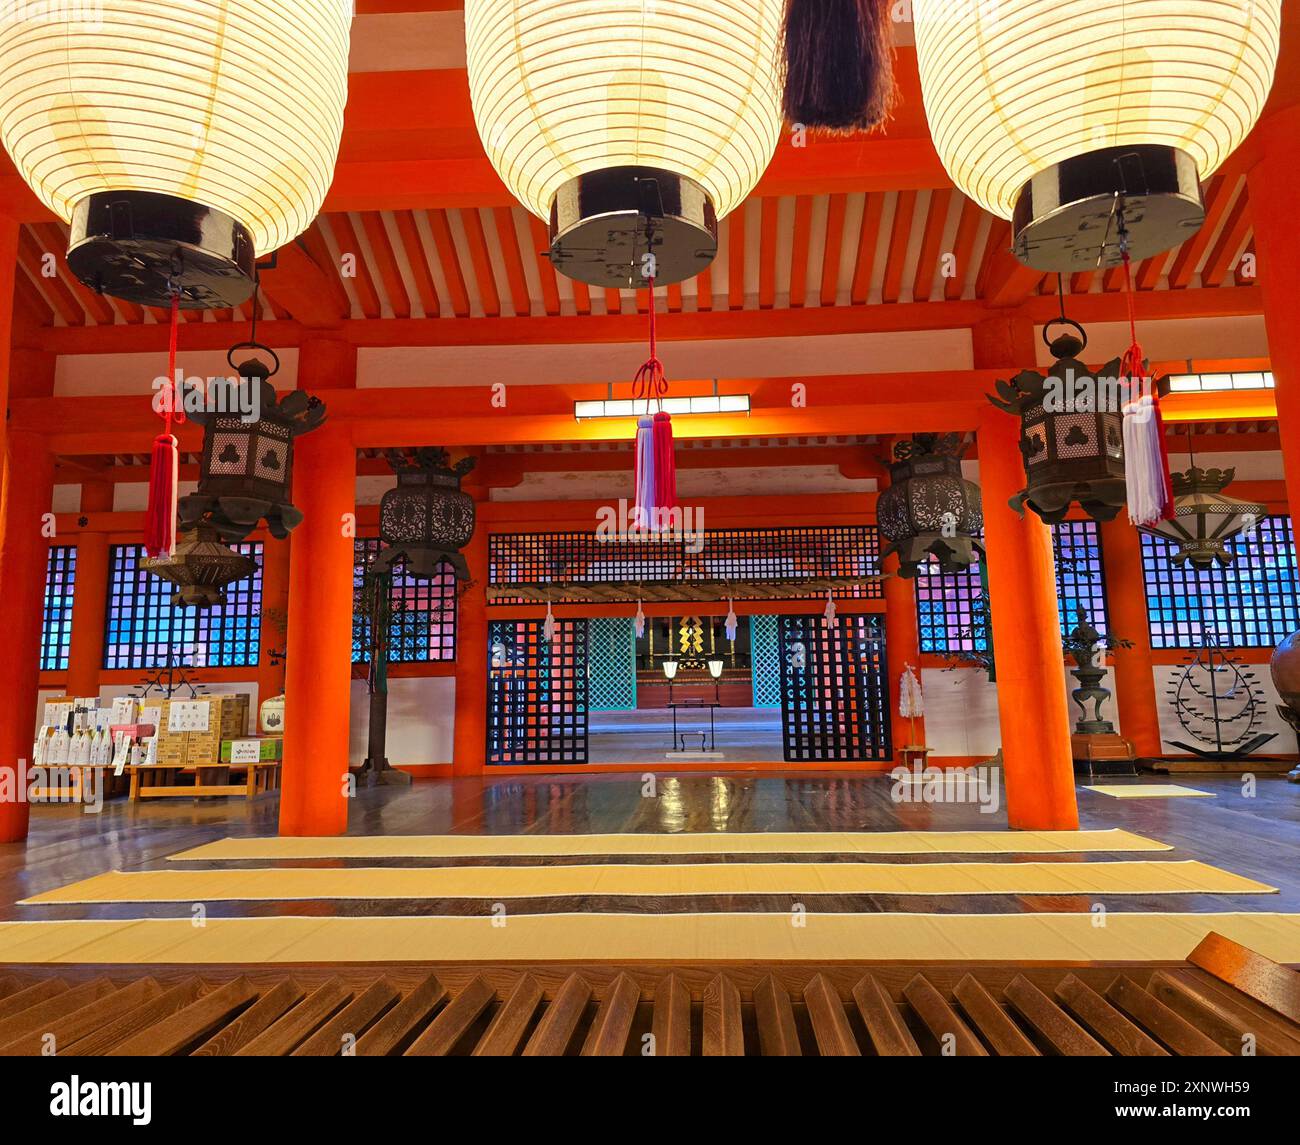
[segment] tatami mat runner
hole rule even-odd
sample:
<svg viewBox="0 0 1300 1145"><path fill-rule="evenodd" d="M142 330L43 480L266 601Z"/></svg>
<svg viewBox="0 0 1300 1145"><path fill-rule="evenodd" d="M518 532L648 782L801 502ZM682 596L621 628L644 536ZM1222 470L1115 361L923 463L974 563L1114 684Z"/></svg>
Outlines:
<svg viewBox="0 0 1300 1145"><path fill-rule="evenodd" d="M1168 845L1119 829L1046 832L991 831L696 833L478 836L465 835L227 838L170 856L173 861L374 858L553 857L594 856L744 854L1046 854L1083 852L1171 850Z"/></svg>
<svg viewBox="0 0 1300 1145"><path fill-rule="evenodd" d="M1275 888L1196 861L1149 861L889 864L885 863L796 863L626 864L539 866L403 868L303 868L110 872L26 899L24 904L330 899L512 899L563 896L689 896L767 894L989 895L1113 895L1183 893L1271 893Z"/></svg>
<svg viewBox="0 0 1300 1145"><path fill-rule="evenodd" d="M383 917L209 919L199 928L190 919L0 923L0 963L205 964L406 962L673 961L1009 961L1069 962L1102 961L1181 961L1212 930L1278 962L1300 963L1300 915L1263 913L1150 914L1110 912L1101 926L1094 914L941 915L880 914L806 915L797 928L786 914L625 915L589 914L513 916L496 926L492 918Z"/></svg>
<svg viewBox="0 0 1300 1145"><path fill-rule="evenodd" d="M1120 799L1192 797L1205 798L1214 798L1213 793L1201 791L1174 784L1118 784L1108 785L1097 785L1085 786L1084 790Z"/></svg>

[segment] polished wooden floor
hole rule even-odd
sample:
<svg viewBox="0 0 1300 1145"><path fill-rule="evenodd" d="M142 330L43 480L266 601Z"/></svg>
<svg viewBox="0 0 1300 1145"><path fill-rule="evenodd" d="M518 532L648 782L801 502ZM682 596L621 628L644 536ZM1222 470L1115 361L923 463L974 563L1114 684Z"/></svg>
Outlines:
<svg viewBox="0 0 1300 1145"><path fill-rule="evenodd" d="M362 789L351 808L350 834L471 834L735 831L991 830L1006 827L1005 811L985 815L974 805L898 804L891 800L892 783L886 775L803 774L708 774L658 775L654 794L645 794L641 775L534 776L420 781L407 788ZM250 804L240 800L144 803L111 802L96 816L73 807L36 807L27 844L0 845L0 919L177 917L190 914L187 904L19 907L18 900L104 871L161 868L170 854L228 835L272 835L277 828L274 796ZM1300 911L1300 786L1265 777L1248 796L1238 778L1180 777L1179 783L1213 793L1214 799L1117 800L1082 790L1079 796L1082 828L1122 827L1175 846L1160 859L1198 859L1281 888L1279 896L1184 895L1114 896L1106 908L1123 911ZM1078 912L1092 909L1093 899L1075 896L827 896L805 897L811 911L946 913ZM787 911L789 896L713 896L662 898L571 897L536 900L515 907L526 912L570 911L687 912L704 910ZM474 914L484 909L481 901L374 901L211 903L209 915ZM1103 861L1126 855L1065 855L1062 861ZM951 857L889 856L890 862L929 862ZM981 861L1019 861L1021 856L981 856ZM592 861L537 859L513 862ZM354 865L384 865L367 859Z"/></svg>

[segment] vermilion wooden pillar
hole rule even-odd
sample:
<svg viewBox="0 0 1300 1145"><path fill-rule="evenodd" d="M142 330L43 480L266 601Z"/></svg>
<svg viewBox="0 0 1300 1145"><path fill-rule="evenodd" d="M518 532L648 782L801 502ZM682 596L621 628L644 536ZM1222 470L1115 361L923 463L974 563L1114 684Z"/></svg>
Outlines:
<svg viewBox="0 0 1300 1145"><path fill-rule="evenodd" d="M288 616L291 541L279 541L267 535L263 545L262 580L262 606L263 612L260 635L258 670L258 705L282 692L285 684L285 670L283 661L278 665L273 663L272 653L276 651L283 653L286 649L286 631L282 626ZM279 623L268 620L268 616L279 617Z"/></svg>
<svg viewBox="0 0 1300 1145"><path fill-rule="evenodd" d="M352 639L356 458L350 427L328 423L322 428L297 440L295 448L294 502L306 517L291 537L286 683L286 724L280 812L281 835L333 835L346 831L348 814L349 717Z"/></svg>
<svg viewBox="0 0 1300 1145"><path fill-rule="evenodd" d="M4 470L3 548L0 552L0 598L6 646L0 665L0 843L21 840L27 836L29 811L19 761L30 761L35 731L43 605L49 542L44 519L51 509L53 486L53 462L42 437L26 431L9 432Z"/></svg>
<svg viewBox="0 0 1300 1145"><path fill-rule="evenodd" d="M488 527L480 518L473 538L463 551L473 584L459 600L457 617L453 772L456 776L481 775L485 770L487 727L487 692L488 650L486 587L488 579Z"/></svg>
<svg viewBox="0 0 1300 1145"><path fill-rule="evenodd" d="M977 437L984 516L990 616L997 670L997 689L1009 826L1016 829L1077 830L1078 824L1058 596L1050 531L1031 511L1021 518L1007 503L1026 483L1017 419L990 406L981 416ZM1033 365L1032 327L1011 318L992 320L973 331L976 367L1015 369Z"/></svg>
<svg viewBox="0 0 1300 1145"><path fill-rule="evenodd" d="M1113 669L1112 686L1119 717L1121 734L1133 743L1137 755L1142 758L1159 757L1163 750L1160 732L1140 534L1128 521L1126 513L1122 512L1118 518L1101 526L1102 551L1109 621L1112 631L1119 637L1132 642L1132 647L1117 649L1107 654Z"/></svg>
<svg viewBox="0 0 1300 1145"><path fill-rule="evenodd" d="M73 609L66 693L73 697L98 697L103 658L109 572L109 541L107 533L85 530L78 535ZM114 501L113 482L87 480L82 483L80 509L86 515L112 512Z"/></svg>
<svg viewBox="0 0 1300 1145"><path fill-rule="evenodd" d="M1260 126L1262 159L1247 174L1259 282L1263 293L1265 321L1270 359L1276 382L1275 394L1289 505L1293 516L1300 501L1300 300L1300 185L1300 108L1290 108L1274 116Z"/></svg>

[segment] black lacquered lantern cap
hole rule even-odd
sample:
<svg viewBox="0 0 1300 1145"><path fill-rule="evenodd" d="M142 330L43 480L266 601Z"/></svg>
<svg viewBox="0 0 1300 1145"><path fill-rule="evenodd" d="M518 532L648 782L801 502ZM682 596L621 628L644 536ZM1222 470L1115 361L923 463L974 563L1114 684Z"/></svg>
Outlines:
<svg viewBox="0 0 1300 1145"><path fill-rule="evenodd" d="M172 283L179 287L181 309L226 309L238 307L252 295L255 282L255 248L249 231L241 224L218 210L178 197L149 192L101 192L80 201L74 209L67 259L70 270L91 290L140 305L170 308Z"/></svg>
<svg viewBox="0 0 1300 1145"><path fill-rule="evenodd" d="M555 269L567 277L608 289L636 289L647 286L651 276L660 287L690 279L709 267L717 255L717 221L712 201L699 183L672 171L648 167L624 166L604 169L578 176L561 186L552 202L550 226L550 258Z"/></svg>
<svg viewBox="0 0 1300 1145"><path fill-rule="evenodd" d="M1176 148L1159 145L1104 148L1068 159L1033 176L1020 191L1013 213L1014 254L1022 263L1040 271L1066 273L1094 271L1122 265L1118 212L1121 203L1130 259L1135 263L1179 246L1203 226L1205 214L1196 165L1191 156Z"/></svg>

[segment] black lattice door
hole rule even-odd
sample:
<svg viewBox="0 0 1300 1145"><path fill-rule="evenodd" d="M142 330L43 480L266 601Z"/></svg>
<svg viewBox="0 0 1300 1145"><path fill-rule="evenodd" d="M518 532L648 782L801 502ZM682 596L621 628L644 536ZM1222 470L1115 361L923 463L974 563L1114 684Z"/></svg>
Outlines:
<svg viewBox="0 0 1300 1145"><path fill-rule="evenodd" d="M872 615L841 615L834 627L826 627L822 615L781 616L779 646L785 759L790 762L889 761L892 753L883 617Z"/></svg>
<svg viewBox="0 0 1300 1145"><path fill-rule="evenodd" d="M559 620L553 642L543 639L543 620L490 621L488 630L489 650L487 733L487 761L489 765L567 765L588 763L588 712L587 679L588 632L586 619Z"/></svg>

